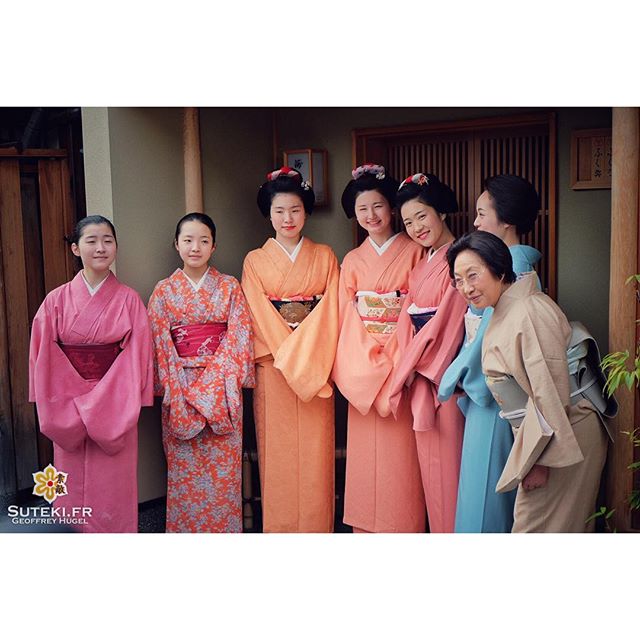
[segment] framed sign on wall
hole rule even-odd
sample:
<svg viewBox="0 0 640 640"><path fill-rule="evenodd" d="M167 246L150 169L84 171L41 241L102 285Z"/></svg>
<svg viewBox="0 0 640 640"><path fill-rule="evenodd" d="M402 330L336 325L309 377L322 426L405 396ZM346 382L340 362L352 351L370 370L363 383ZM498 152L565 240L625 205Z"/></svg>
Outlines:
<svg viewBox="0 0 640 640"><path fill-rule="evenodd" d="M315 196L315 206L325 206L329 204L328 184L327 175L327 150L307 148L284 151L284 165L299 171L305 180L309 181L313 189Z"/></svg>

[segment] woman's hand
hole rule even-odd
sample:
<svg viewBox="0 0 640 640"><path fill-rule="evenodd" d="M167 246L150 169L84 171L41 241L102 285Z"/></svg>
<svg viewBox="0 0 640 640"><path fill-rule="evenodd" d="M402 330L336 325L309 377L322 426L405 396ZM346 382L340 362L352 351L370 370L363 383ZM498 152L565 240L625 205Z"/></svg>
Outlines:
<svg viewBox="0 0 640 640"><path fill-rule="evenodd" d="M525 491L528 491L543 487L545 486L548 480L549 472L549 467L535 464L522 481L522 486Z"/></svg>

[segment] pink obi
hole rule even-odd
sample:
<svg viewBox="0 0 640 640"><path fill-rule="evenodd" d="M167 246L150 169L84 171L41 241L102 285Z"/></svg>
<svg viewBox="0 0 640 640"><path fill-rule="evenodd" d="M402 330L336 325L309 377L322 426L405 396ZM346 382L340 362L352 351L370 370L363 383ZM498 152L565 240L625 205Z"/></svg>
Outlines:
<svg viewBox="0 0 640 640"><path fill-rule="evenodd" d="M223 322L215 322L211 323L196 324L177 326L171 329L171 335L179 357L189 357L209 355L214 355L227 331L227 323Z"/></svg>
<svg viewBox="0 0 640 640"><path fill-rule="evenodd" d="M121 350L119 343L103 344L81 344L75 345L58 343L61 349L81 377L87 380L99 380L105 375L117 357Z"/></svg>

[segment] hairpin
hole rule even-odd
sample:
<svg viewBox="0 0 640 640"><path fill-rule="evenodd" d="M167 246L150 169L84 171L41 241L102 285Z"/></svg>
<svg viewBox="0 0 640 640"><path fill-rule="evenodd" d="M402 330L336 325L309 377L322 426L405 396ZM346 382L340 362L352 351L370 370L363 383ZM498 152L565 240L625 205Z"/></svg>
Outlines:
<svg viewBox="0 0 640 640"><path fill-rule="evenodd" d="M292 178L296 178L302 182L302 175L296 170L286 166L284 166L267 174L267 180L272 181L276 179L281 176L284 176Z"/></svg>
<svg viewBox="0 0 640 640"><path fill-rule="evenodd" d="M384 166L368 163L358 167L352 171L352 175L354 180L356 180L366 174L374 175L377 179L381 180L385 178L385 170Z"/></svg>
<svg viewBox="0 0 640 640"><path fill-rule="evenodd" d="M421 186L425 185L429 185L429 178L425 174L421 173L416 173L406 178L400 185L399 190L405 186L411 183L417 184L417 185Z"/></svg>

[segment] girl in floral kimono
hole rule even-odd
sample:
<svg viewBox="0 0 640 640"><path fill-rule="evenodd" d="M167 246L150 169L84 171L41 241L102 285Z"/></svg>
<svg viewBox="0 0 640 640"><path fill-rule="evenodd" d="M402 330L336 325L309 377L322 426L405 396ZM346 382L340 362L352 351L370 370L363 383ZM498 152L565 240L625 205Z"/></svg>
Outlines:
<svg viewBox="0 0 640 640"><path fill-rule="evenodd" d="M514 434L514 442L497 485L497 492L506 492L517 488L512 532L582 532L594 526L586 520L593 514L607 448L606 432L594 405L583 397L573 405L570 398L571 385L566 355L572 330L563 312L553 301L539 290L535 274L529 273L516 281L510 249L493 234L480 231L465 236L452 245L447 256L451 275L457 288L475 308L494 308L482 345L482 368L493 397L510 419Z"/></svg>
<svg viewBox="0 0 640 640"><path fill-rule="evenodd" d="M315 243L302 235L306 217L311 213L315 199L312 189L294 169L284 167L270 173L258 193L257 202L262 215L269 217L276 234L260 248L250 252L244 260L242 284L251 312L255 342L256 388L254 394L254 412L258 449L263 517L263 531L268 532L329 532L333 530L335 493L334 486L335 449L333 389L330 382L338 335L338 264L331 247Z"/></svg>
<svg viewBox="0 0 640 640"><path fill-rule="evenodd" d="M483 337L493 312L493 307L478 309L470 305L465 316L465 340L461 351L442 377L438 396L441 401L448 400L459 387L466 393L458 398L458 404L465 416L465 426L457 506L455 531L467 533L494 532L510 532L512 527L515 491L497 494L495 490L513 443L513 437L508 422L499 416L500 409L488 388L482 370L481 358ZM542 256L534 247L520 244L519 238L534 228L539 208L538 196L531 184L524 179L514 175L497 175L485 180L485 189L477 200L475 227L493 234L502 239L509 248L513 262L513 269L516 275L533 271L533 266Z"/></svg>
<svg viewBox="0 0 640 640"><path fill-rule="evenodd" d="M166 531L171 532L242 532L241 468L242 464L242 387L254 386L253 353L250 319L244 296L236 279L218 271L208 263L215 249L216 229L211 217L200 213L189 213L178 222L175 235L175 247L183 261L183 267L156 285L148 304L156 356L156 394L162 396L163 443L168 465L167 508Z"/></svg>
<svg viewBox="0 0 640 640"><path fill-rule="evenodd" d="M459 209L453 191L433 174L416 174L403 181L396 200L407 232L414 242L427 249L427 253L409 275L409 291L399 318L397 332L400 355L391 386L391 407L397 417L403 394L409 394L430 532L453 532L454 526L464 420L454 398L441 403L437 398L437 391L443 374L459 350L464 334L465 299L451 286L445 252L455 238L447 226L446 217Z"/></svg>
<svg viewBox="0 0 640 640"><path fill-rule="evenodd" d="M409 403L404 397L400 402L397 421L391 414L389 403L389 387L392 371L399 354L396 330L399 313L408 289L409 272L423 258L424 250L404 233L393 233L393 217L398 182L386 174L383 166L368 164L354 170L342 196L342 204L347 217L356 219L369 236L360 246L347 254L342 264L339 287L340 332L333 377L341 392L349 400L344 523L352 525L354 532L425 532L425 505Z"/></svg>
<svg viewBox="0 0 640 640"><path fill-rule="evenodd" d="M112 223L102 216L94 215L82 219L77 225L71 240L71 250L82 262L83 269L69 282L51 291L46 297L33 320L29 362L29 400L36 403L41 433L53 441L54 465L67 483L62 484L54 507L64 507L67 512L83 507L91 511L79 529L86 532L138 532L137 458L138 454L137 424L141 406L153 405L152 347L148 319L140 296L130 288L120 283L110 270L116 256L117 246L116 233Z"/></svg>

